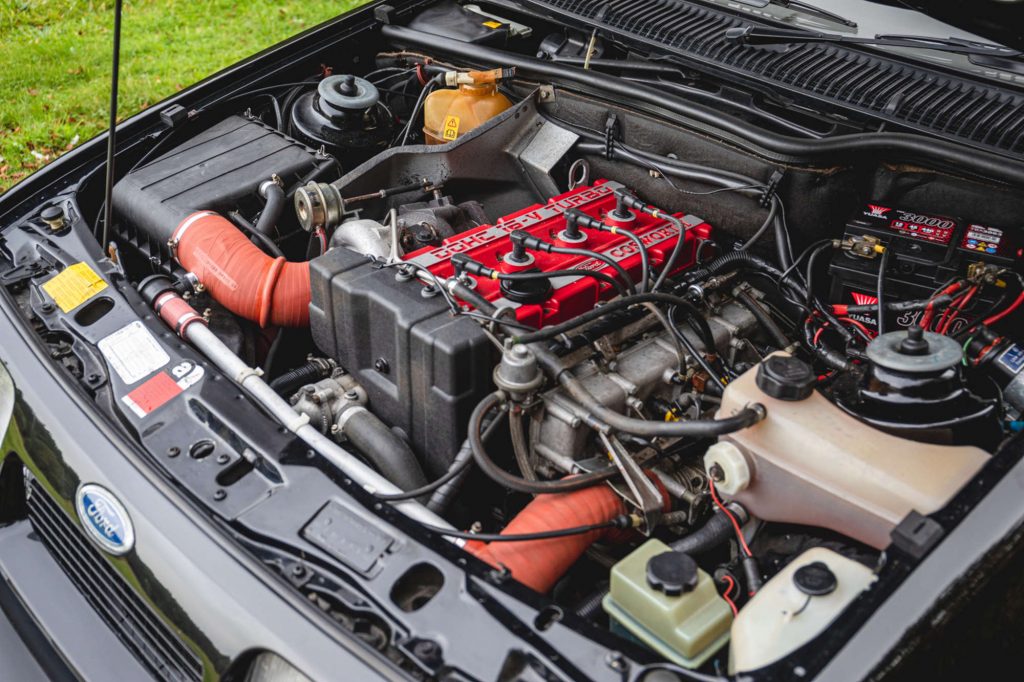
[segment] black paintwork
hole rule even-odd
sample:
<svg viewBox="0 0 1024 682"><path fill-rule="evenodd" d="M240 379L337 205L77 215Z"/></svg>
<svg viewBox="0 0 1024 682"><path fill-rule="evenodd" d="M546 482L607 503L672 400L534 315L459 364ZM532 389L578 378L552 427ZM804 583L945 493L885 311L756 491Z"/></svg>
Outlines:
<svg viewBox="0 0 1024 682"><path fill-rule="evenodd" d="M82 385L57 363L6 292L0 298L0 359L16 385L15 425L24 445L16 453L73 520L72 499L80 481L98 482L118 494L136 526L136 550L110 562L203 659L207 676L237 676L254 650L272 649L315 679L394 677L418 668L428 675L450 670L474 678L497 679L501 670L533 669L534 678L622 679L636 673L647 654L569 615L537 618L546 601L467 557L445 540L429 535L313 459L296 440L251 415L256 408L226 379L149 316L136 293L112 268L98 265L98 245L78 239L73 231L52 235L31 218L41 205L79 182L92 183L102 160L103 136L62 158L0 198L0 222L21 224L13 241L29 263L40 257L67 262L89 260L109 278L112 309L96 323L113 327L140 316L174 360L204 367L205 377L176 402L137 424L107 395L122 392L88 345L109 328L93 329L35 305L39 318L70 327L82 356ZM810 673L825 665L842 680L862 676L895 657L906 657L922 643L903 627L924 621L940 607L951 612L962 606L980 580L1004 568L1018 541L1000 543L1021 524L1020 489L1024 474L1017 441L944 511L934 516L950 534L920 566L894 551L875 590L861 598L826 635L765 672L766 679L791 679L798 666ZM271 80L298 79L325 53L365 58L380 46L371 32L373 7L319 27L204 82L168 100L193 108ZM69 597L57 611L29 597L48 585L68 589L52 571L16 577L14 568L0 560L0 570L10 586L3 609L9 619L29 612L39 632L58 633L56 618L88 623L83 606ZM340 561L330 539L304 528L330 501L330 514L373 529L373 550L352 561ZM444 582L432 600L416 611L393 593L406 571L426 563ZM160 127L158 107L121 124L122 153L131 157ZM69 664L104 647L82 627L50 643ZM5 523L0 535L37 553L41 548L15 510L0 505ZM235 466L246 452L254 467L229 485L219 473ZM191 444L208 439L214 444L212 455L199 460L187 456ZM125 676L113 654L90 675ZM63 199L73 220L85 213L66 192ZM137 434L142 446L125 437L121 426ZM866 622L848 646L844 641Z"/></svg>

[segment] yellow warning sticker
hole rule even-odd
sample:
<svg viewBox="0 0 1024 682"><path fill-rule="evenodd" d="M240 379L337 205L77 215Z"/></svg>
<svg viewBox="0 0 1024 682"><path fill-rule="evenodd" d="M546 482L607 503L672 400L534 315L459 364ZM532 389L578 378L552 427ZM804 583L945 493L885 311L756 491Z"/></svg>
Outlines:
<svg viewBox="0 0 1024 682"><path fill-rule="evenodd" d="M67 267L57 275L42 285L43 290L52 297L54 301L63 312L67 313L90 299L108 287L107 283L86 263L80 262Z"/></svg>
<svg viewBox="0 0 1024 682"><path fill-rule="evenodd" d="M457 139L460 125L460 119L458 116L450 115L444 119L443 134L443 139L451 141Z"/></svg>
<svg viewBox="0 0 1024 682"><path fill-rule="evenodd" d="M483 25L492 29L498 29L503 25L499 22L495 21L491 20L493 21L488 21L483 23Z"/></svg>

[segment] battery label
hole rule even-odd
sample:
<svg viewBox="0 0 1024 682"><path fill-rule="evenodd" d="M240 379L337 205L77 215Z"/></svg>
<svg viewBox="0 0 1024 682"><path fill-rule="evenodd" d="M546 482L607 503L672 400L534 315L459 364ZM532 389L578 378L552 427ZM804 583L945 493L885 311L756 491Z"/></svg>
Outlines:
<svg viewBox="0 0 1024 682"><path fill-rule="evenodd" d="M965 249L982 253L993 254L997 254L1003 241L1004 234L1002 230L995 228L979 225L971 224L966 233L961 246Z"/></svg>
<svg viewBox="0 0 1024 682"><path fill-rule="evenodd" d="M1024 366L1024 348L1014 344L1008 348L998 357L997 362L1013 374L1018 374Z"/></svg>
<svg viewBox="0 0 1024 682"><path fill-rule="evenodd" d="M932 215L892 208L877 204L867 204L861 215L879 229L887 229L915 239L945 245L950 243L957 228L957 222L953 219L943 216Z"/></svg>
<svg viewBox="0 0 1024 682"><path fill-rule="evenodd" d="M921 215L903 211L897 211L897 215L889 224L890 229L917 239L945 245L950 244L957 223L950 219L933 216Z"/></svg>

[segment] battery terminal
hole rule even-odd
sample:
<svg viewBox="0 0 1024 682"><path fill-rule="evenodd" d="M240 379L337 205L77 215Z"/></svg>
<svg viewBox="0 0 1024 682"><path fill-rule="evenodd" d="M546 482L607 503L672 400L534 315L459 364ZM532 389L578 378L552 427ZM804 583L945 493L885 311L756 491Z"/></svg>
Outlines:
<svg viewBox="0 0 1024 682"><path fill-rule="evenodd" d="M860 235L858 236L848 237L841 241L839 246L842 250L847 251L856 256L869 259L872 259L885 252L886 248L881 242L879 238L869 235Z"/></svg>
<svg viewBox="0 0 1024 682"><path fill-rule="evenodd" d="M966 273L968 280L975 284L986 284L993 285L1000 288L1005 288L1008 284L999 277L1006 272L1006 268L982 262L975 262L968 264Z"/></svg>

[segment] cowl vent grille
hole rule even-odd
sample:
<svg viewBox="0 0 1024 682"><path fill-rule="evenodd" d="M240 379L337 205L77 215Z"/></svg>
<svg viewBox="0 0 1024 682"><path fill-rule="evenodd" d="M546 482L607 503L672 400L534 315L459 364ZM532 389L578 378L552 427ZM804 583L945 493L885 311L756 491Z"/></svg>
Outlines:
<svg viewBox="0 0 1024 682"><path fill-rule="evenodd" d="M798 45L788 49L742 45L724 39L725 30L749 24L741 18L678 0L610 0L604 3L587 0L531 0L533 4L669 50L713 66L735 69L757 80L775 83L798 93L844 105L903 126L955 138L980 146L1017 154L1024 153L1024 97L1012 91L906 65L882 57L824 44Z"/></svg>

